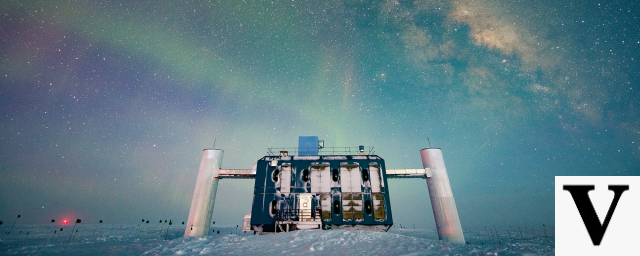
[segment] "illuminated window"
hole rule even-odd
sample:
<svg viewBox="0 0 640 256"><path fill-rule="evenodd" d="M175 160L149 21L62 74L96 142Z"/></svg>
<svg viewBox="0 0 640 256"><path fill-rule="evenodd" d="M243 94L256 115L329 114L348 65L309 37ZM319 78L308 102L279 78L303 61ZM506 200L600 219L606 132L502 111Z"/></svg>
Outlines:
<svg viewBox="0 0 640 256"><path fill-rule="evenodd" d="M367 169L363 169L362 172L363 181L366 182L369 180L369 174Z"/></svg>
<svg viewBox="0 0 640 256"><path fill-rule="evenodd" d="M333 207L334 214L340 214L340 202L338 200L334 200Z"/></svg>
<svg viewBox="0 0 640 256"><path fill-rule="evenodd" d="M306 169L304 169L302 173L302 178L303 182L308 182L309 180L309 171Z"/></svg>
<svg viewBox="0 0 640 256"><path fill-rule="evenodd" d="M372 212L372 207L371 202L370 200L366 200L365 203L365 208L366 214L371 214Z"/></svg>
<svg viewBox="0 0 640 256"><path fill-rule="evenodd" d="M271 214L276 214L277 212L277 201L275 200L274 199L271 203Z"/></svg>
<svg viewBox="0 0 640 256"><path fill-rule="evenodd" d="M273 178L274 182L277 182L279 177L279 170L276 169L273 173Z"/></svg>
<svg viewBox="0 0 640 256"><path fill-rule="evenodd" d="M334 182L337 182L338 181L339 173L337 169L333 169L332 172L332 178Z"/></svg>

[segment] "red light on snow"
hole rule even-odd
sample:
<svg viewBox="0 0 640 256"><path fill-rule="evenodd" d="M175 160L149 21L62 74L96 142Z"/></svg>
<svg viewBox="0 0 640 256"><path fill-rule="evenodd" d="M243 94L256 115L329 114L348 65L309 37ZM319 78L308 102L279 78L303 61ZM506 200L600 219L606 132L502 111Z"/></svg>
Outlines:
<svg viewBox="0 0 640 256"><path fill-rule="evenodd" d="M63 220L63 224L66 225L67 224L67 220Z"/></svg>

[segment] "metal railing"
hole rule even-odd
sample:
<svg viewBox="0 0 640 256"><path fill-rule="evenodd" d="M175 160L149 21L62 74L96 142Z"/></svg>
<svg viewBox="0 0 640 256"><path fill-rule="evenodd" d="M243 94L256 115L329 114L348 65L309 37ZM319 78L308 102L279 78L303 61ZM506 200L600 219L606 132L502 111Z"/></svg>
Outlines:
<svg viewBox="0 0 640 256"><path fill-rule="evenodd" d="M279 210L276 214L276 219L278 222L287 221L312 221L321 220L321 209L316 209L314 210Z"/></svg>
<svg viewBox="0 0 640 256"><path fill-rule="evenodd" d="M361 153L358 147L326 147L319 149L319 155L358 155ZM295 147L286 148L284 147L276 147L272 148L268 148L267 154L271 156L279 155L283 156L296 155L300 152L299 148ZM367 155L371 155L375 153L374 147L365 147L365 151Z"/></svg>

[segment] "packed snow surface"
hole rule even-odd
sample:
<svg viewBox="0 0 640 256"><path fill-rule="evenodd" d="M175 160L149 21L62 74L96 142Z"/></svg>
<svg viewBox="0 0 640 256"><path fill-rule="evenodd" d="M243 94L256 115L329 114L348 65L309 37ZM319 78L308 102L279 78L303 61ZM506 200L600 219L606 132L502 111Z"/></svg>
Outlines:
<svg viewBox="0 0 640 256"><path fill-rule="evenodd" d="M488 229L477 231L465 231L465 239L470 244L460 245L446 243L438 240L435 230L393 228L388 232L329 230L309 230L263 235L255 235L251 232L244 233L234 226L212 227L215 232L208 236L184 238L184 225L171 225L167 231L168 224L118 225L81 225L76 226L77 232L72 232L73 225L16 225L7 236L9 227L3 224L0 240L0 255L235 255L554 255L553 231L533 228Z"/></svg>

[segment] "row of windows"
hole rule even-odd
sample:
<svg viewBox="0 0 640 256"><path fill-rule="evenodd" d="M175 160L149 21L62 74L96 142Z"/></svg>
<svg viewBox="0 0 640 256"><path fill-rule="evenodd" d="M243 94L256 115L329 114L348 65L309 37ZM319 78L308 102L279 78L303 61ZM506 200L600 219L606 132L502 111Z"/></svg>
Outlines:
<svg viewBox="0 0 640 256"><path fill-rule="evenodd" d="M302 178L303 182L309 182L309 171L308 169L304 169L302 173ZM362 178L365 182L369 181L369 171L365 168L366 169L362 169ZM337 169L333 169L332 172L332 179L334 182L338 182L339 176L339 172ZM273 178L274 182L277 182L279 178L280 172L277 168L274 172Z"/></svg>
<svg viewBox="0 0 640 256"><path fill-rule="evenodd" d="M343 219L364 219L363 211L361 203L363 198L361 194L344 194L341 205L340 200L333 200L333 213L337 215L342 212L343 216ZM383 198L381 194L372 194L373 204L371 200L364 200L364 212L368 215L373 214L376 219L385 219ZM271 214L277 214L277 207L278 201L273 200L270 205ZM330 210L328 209L323 209L322 214L322 219L331 219ZM322 195L326 197L330 195Z"/></svg>

